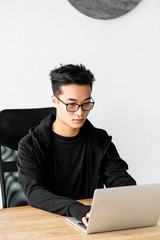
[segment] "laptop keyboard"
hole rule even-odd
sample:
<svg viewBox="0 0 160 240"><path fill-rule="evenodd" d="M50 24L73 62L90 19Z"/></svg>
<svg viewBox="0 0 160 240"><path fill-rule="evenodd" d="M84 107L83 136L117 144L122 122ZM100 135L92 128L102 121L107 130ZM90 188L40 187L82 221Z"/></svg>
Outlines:
<svg viewBox="0 0 160 240"><path fill-rule="evenodd" d="M79 224L79 225L85 229L88 228L81 222L77 224Z"/></svg>

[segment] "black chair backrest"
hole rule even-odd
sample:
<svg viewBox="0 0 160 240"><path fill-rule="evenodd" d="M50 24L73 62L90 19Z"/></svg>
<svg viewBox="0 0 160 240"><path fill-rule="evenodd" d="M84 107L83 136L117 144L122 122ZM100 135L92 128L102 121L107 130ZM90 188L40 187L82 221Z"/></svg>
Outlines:
<svg viewBox="0 0 160 240"><path fill-rule="evenodd" d="M40 121L48 115L53 112L55 112L55 108L37 108L33 109L14 109L2 110L0 113L0 144L7 147L17 150L18 144L21 138L26 135L31 127L36 126L40 123Z"/></svg>
<svg viewBox="0 0 160 240"><path fill-rule="evenodd" d="M49 108L15 109L8 109L0 111L0 178L2 194L2 201L3 207L9 207L25 205L28 204L21 190L20 186L18 182L18 175L16 162L17 160L17 152L18 144L22 137L26 135L31 127L37 126L40 122L43 119L50 114L56 112L55 108L51 107ZM13 183L14 180L14 185Z"/></svg>

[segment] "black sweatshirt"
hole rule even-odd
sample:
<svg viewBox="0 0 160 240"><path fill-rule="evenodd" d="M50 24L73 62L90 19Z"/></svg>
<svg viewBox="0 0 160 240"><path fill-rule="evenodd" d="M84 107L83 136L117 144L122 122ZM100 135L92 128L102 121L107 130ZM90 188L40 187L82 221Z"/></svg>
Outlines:
<svg viewBox="0 0 160 240"><path fill-rule="evenodd" d="M128 166L120 157L114 144L112 143L111 138L104 130L95 128L87 119L81 129L80 134L72 138L66 138L59 136L52 132L52 125L55 119L55 115L51 114L45 119L37 127L30 129L29 134L20 141L18 151L18 162L19 180L26 197L30 205L57 214L68 216L72 216L80 220L89 210L91 206L85 206L75 200L77 199L92 198L95 188L101 188L105 185L107 187L112 187L132 185L136 184L135 180L127 173ZM58 152L58 148L61 149L61 153ZM71 144L67 147L65 144ZM74 150L73 154L70 153ZM78 144L76 146L76 140Z"/></svg>
<svg viewBox="0 0 160 240"><path fill-rule="evenodd" d="M71 137L64 137L57 134L53 132L52 143L52 150L48 160L50 163L50 169L52 169L52 191L58 195L69 197L71 197L74 199L83 199L88 194L88 190L87 185L88 185L87 180L88 179L87 172L88 167L87 166L86 152L87 144L85 140L85 135L82 130L81 130L77 136ZM58 181L58 185L56 184Z"/></svg>

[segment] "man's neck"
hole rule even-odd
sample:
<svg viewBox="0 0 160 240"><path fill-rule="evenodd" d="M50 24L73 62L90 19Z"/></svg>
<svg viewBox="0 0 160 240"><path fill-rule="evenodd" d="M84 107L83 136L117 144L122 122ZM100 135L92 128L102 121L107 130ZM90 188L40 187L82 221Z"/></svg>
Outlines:
<svg viewBox="0 0 160 240"><path fill-rule="evenodd" d="M79 128L73 129L75 128L71 128L67 126L63 126L63 127L58 124L57 124L56 120L52 125L52 131L59 135L66 137L72 137L76 136L79 132L80 130Z"/></svg>

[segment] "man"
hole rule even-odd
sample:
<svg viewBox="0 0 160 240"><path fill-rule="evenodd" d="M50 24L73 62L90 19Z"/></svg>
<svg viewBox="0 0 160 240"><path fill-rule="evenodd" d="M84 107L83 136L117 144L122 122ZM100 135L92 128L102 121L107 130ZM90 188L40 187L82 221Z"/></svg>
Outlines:
<svg viewBox="0 0 160 240"><path fill-rule="evenodd" d="M95 128L87 119L89 112L94 106L94 101L91 96L92 86L94 79L94 75L82 65L73 65L64 65L56 69L52 70L50 74L53 92L52 101L54 106L53 113L41 122L39 126L30 129L29 134L22 139L19 144L19 157L18 162L19 178L21 185L29 204L33 206L44 210L62 215L73 216L82 221L87 226L87 219L90 215L90 206L85 206L75 200L78 199L92 198L95 188L102 188L103 186L110 187L132 185L136 184L135 180L127 173L128 166L120 157L110 137L104 130Z"/></svg>

